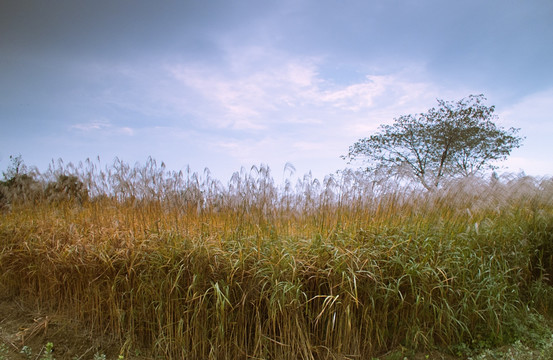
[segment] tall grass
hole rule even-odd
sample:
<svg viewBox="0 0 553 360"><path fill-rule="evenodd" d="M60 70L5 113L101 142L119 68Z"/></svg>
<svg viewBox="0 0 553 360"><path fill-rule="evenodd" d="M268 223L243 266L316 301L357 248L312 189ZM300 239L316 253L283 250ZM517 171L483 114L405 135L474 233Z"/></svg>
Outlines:
<svg viewBox="0 0 553 360"><path fill-rule="evenodd" d="M553 180L519 176L487 179L474 178L451 182L433 194L353 171L342 171L319 181L307 175L293 183L289 178L277 186L268 167L261 166L235 173L226 185L213 178L207 169L202 173L170 171L150 158L145 165L131 166L118 160L106 168L91 160L77 166L58 162L42 175L43 184L62 175L78 176L90 193L85 201L50 201L46 198L14 204L0 219L0 285L7 294L30 297L88 322L91 328L119 338L124 350L142 346L165 358L210 359L294 359L369 358L399 346L417 349L483 341L495 346L515 339L522 332L519 321L534 310L550 311L552 303L539 294L552 294L553 252Z"/></svg>

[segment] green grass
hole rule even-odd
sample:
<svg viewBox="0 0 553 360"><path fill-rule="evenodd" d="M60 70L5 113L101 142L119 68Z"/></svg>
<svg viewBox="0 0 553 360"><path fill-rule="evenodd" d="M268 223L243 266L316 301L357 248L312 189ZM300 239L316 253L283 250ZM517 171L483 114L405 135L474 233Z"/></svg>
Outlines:
<svg viewBox="0 0 553 360"><path fill-rule="evenodd" d="M151 160L146 166L133 168L119 162L101 172L90 164L72 170L86 183L91 195L85 202L38 200L13 204L0 219L0 283L7 293L33 298L88 322L92 330L110 333L120 340L123 351L142 347L163 358L220 359L291 359L372 358L402 346L414 351L441 348L454 352L496 347L523 339L534 322L521 326L538 313L551 315L553 236L553 180L519 177L488 181L476 178L450 184L432 194L347 171L319 182L307 176L294 184L275 185L267 167L237 173L226 186L205 174L171 173Z"/></svg>

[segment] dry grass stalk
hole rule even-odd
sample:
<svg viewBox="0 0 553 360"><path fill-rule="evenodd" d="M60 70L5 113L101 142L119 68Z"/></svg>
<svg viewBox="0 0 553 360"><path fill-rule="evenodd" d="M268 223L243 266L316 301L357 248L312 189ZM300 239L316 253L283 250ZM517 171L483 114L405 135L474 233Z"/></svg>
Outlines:
<svg viewBox="0 0 553 360"><path fill-rule="evenodd" d="M83 203L42 201L15 206L0 219L0 281L10 292L33 297L87 321L93 329L114 334L127 349L140 344L167 358L245 358L312 359L352 356L366 358L400 346L427 348L474 340L482 335L499 344L514 336L512 320L527 313L533 290L538 281L546 292L552 269L553 181L524 178L501 179L490 182L472 178L432 193L392 186L362 174L347 172L328 177L321 183L306 175L293 190L290 182L276 187L266 166L235 174L226 187L205 174L168 172L152 160L143 167L116 162L112 168L100 171L91 163L72 169L87 185L91 196Z"/></svg>

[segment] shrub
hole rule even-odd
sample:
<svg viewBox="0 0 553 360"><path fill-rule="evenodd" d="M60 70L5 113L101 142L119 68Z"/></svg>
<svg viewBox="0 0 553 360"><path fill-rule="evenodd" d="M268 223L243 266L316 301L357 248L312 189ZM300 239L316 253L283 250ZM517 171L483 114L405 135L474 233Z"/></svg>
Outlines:
<svg viewBox="0 0 553 360"><path fill-rule="evenodd" d="M88 199L88 191L82 181L80 181L78 177L74 175L59 175L55 182L48 183L45 190L45 196L49 201L58 203L63 201L72 202L77 202L81 204Z"/></svg>

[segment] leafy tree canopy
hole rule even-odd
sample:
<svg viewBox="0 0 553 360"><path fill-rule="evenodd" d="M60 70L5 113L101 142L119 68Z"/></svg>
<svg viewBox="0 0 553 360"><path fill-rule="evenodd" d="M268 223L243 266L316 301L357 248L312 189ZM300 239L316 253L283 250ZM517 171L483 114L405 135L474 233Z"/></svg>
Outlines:
<svg viewBox="0 0 553 360"><path fill-rule="evenodd" d="M445 178L473 175L483 171L497 169L496 161L505 160L513 148L517 148L521 145L523 138L516 135L520 129L511 128L505 129L497 126L494 122L498 119L494 113L495 107L483 104L486 99L483 95L472 95L455 102L438 100L438 107L429 109L426 113L400 116L390 125L381 125L376 133L366 138L360 139L349 148L349 153L342 158L352 161L360 158L366 162L368 171L386 171L395 175L415 177L428 190L439 187L441 180Z"/></svg>

